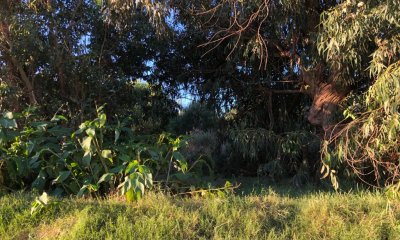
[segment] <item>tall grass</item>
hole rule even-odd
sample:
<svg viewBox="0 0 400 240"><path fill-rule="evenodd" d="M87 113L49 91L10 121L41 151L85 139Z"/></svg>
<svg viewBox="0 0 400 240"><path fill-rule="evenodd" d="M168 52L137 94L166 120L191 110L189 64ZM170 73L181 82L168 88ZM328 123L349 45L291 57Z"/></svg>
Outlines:
<svg viewBox="0 0 400 240"><path fill-rule="evenodd" d="M164 239L352 239L398 239L400 235L400 201L390 201L381 193L364 191L352 193L312 192L301 194L278 194L271 188L258 193L233 195L223 198L178 198L159 193L151 193L139 202L129 204L117 198L103 200L85 199L63 199L61 204L53 206L34 216L30 216L30 205L34 198L29 194L19 193L3 196L0 200L0 239Z"/></svg>

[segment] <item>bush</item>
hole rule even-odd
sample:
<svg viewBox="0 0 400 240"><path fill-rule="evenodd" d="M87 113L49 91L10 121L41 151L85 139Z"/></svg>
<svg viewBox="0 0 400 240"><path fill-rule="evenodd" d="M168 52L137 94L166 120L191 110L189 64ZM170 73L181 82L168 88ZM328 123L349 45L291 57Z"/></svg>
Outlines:
<svg viewBox="0 0 400 240"><path fill-rule="evenodd" d="M206 106L198 102L194 102L177 117L171 120L167 128L171 132L178 134L186 134L194 130L204 130L202 131L212 130L216 128L218 119L217 114L212 110Z"/></svg>
<svg viewBox="0 0 400 240"><path fill-rule="evenodd" d="M239 129L235 128L230 130L228 134L220 138L222 142L219 152L220 154L217 159L217 169L223 171L227 174L254 176L266 176L278 179L284 177L294 178L295 182L300 179L304 179L304 176L309 176L316 175L319 165L319 139L311 133L304 131L290 132L279 134L272 131L260 128L247 128Z"/></svg>
<svg viewBox="0 0 400 240"><path fill-rule="evenodd" d="M56 115L49 121L37 121L28 113L22 114L4 113L0 121L0 142L1 148L0 173L0 184L7 188L16 189L35 189L39 191L48 191L55 195L75 194L79 196L88 195L100 196L115 191L119 189L130 200L140 199L146 189L151 187L154 179L161 180L164 186L170 187L170 180L178 175L180 179L189 177L192 167L179 151L187 143L183 137L174 138L171 134L151 135L136 135L131 129L126 127L121 123L114 125L107 124L107 118L101 106L97 111L97 117L93 120L82 123L76 131L64 126L67 120L64 116Z"/></svg>
<svg viewBox="0 0 400 240"><path fill-rule="evenodd" d="M216 152L215 152L218 148L218 141L216 133L213 131L209 131L195 130L190 132L188 136L188 142L187 146L182 149L182 152L186 157L189 163L194 164L198 161L201 160L203 164L200 170L203 175L206 173L211 174L210 170L215 168L215 158Z"/></svg>

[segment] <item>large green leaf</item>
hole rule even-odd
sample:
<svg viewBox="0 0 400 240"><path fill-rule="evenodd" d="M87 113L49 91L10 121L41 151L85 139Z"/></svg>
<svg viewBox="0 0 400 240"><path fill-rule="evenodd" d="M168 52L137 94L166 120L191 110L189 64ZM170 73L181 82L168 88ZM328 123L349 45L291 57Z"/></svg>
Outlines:
<svg viewBox="0 0 400 240"><path fill-rule="evenodd" d="M153 180L152 173L148 172L147 173L143 173L144 178L145 182L145 186L149 188L153 185Z"/></svg>
<svg viewBox="0 0 400 240"><path fill-rule="evenodd" d="M102 113L101 115L100 113L99 120L100 120L99 123L99 127L101 128L105 125L106 121L106 114Z"/></svg>
<svg viewBox="0 0 400 240"><path fill-rule="evenodd" d="M95 138L96 133L95 129L91 127L87 129L86 132L87 135L93 138L94 136Z"/></svg>
<svg viewBox="0 0 400 240"><path fill-rule="evenodd" d="M114 175L113 173L107 173L103 175L102 176L99 180L98 183L99 184L103 182L107 182L111 181Z"/></svg>
<svg viewBox="0 0 400 240"><path fill-rule="evenodd" d="M136 160L135 160L130 163L129 164L126 169L125 172L125 174L129 174L135 172L137 169L139 165L139 162Z"/></svg>
<svg viewBox="0 0 400 240"><path fill-rule="evenodd" d="M136 198L135 193L133 189L129 189L125 194L127 201L131 202L135 201Z"/></svg>
<svg viewBox="0 0 400 240"><path fill-rule="evenodd" d="M102 157L108 159L112 158L112 154L111 150L102 150L102 154L101 152Z"/></svg>
<svg viewBox="0 0 400 240"><path fill-rule="evenodd" d="M68 120L65 116L61 115L54 115L52 119L50 120L53 122L58 122L62 120L67 122Z"/></svg>
<svg viewBox="0 0 400 240"><path fill-rule="evenodd" d="M92 157L92 153L90 152L85 152L83 158L82 157L82 161L84 165L85 166L89 166L91 162Z"/></svg>
<svg viewBox="0 0 400 240"><path fill-rule="evenodd" d="M125 166L124 165L120 165L118 166L117 166L109 170L111 171L108 172L117 174L119 173L122 173Z"/></svg>
<svg viewBox="0 0 400 240"><path fill-rule="evenodd" d="M115 134L114 143L118 143L116 142L118 141L120 137L121 131L120 129L115 129Z"/></svg>
<svg viewBox="0 0 400 240"><path fill-rule="evenodd" d="M172 153L174 158L179 161L185 161L185 157L179 152L174 152Z"/></svg>
<svg viewBox="0 0 400 240"><path fill-rule="evenodd" d="M58 176L58 177L51 182L54 184L58 184L63 182L70 176L71 172L69 171L61 171Z"/></svg>
<svg viewBox="0 0 400 240"><path fill-rule="evenodd" d="M10 129L17 128L17 123L15 119L11 119L1 118L0 121L0 126L2 126L4 128Z"/></svg>
<svg viewBox="0 0 400 240"><path fill-rule="evenodd" d="M75 136L80 134L86 130L90 122L87 121L81 124L80 125L78 130L73 133L72 133L71 137L74 138Z"/></svg>
<svg viewBox="0 0 400 240"><path fill-rule="evenodd" d="M45 171L41 170L38 175L34 182L32 183L32 187L33 189L37 189L38 191L42 191L44 188L46 181L47 175Z"/></svg>
<svg viewBox="0 0 400 240"><path fill-rule="evenodd" d="M82 149L86 152L90 152L91 148L92 139L94 139L90 136L86 137L85 137L81 144L82 145Z"/></svg>
<svg viewBox="0 0 400 240"><path fill-rule="evenodd" d="M3 115L4 118L9 119L14 119L14 117L13 113L8 111L9 112L4 112Z"/></svg>
<svg viewBox="0 0 400 240"><path fill-rule="evenodd" d="M135 190L135 192L139 192L139 191L143 194L145 190L145 187L143 183L139 181L139 179L137 178L133 180L132 184Z"/></svg>
<svg viewBox="0 0 400 240"><path fill-rule="evenodd" d="M85 193L88 192L88 185L83 185L77 194L77 197L80 197L84 196Z"/></svg>
<svg viewBox="0 0 400 240"><path fill-rule="evenodd" d="M122 194L125 194L130 188L131 190L131 183L129 177L130 176L125 176L124 182L121 183L118 187L118 189L120 189Z"/></svg>

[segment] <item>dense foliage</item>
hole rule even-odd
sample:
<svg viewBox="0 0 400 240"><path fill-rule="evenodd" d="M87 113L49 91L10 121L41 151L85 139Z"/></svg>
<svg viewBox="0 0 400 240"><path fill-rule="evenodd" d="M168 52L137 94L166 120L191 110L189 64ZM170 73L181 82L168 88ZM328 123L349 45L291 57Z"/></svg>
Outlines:
<svg viewBox="0 0 400 240"><path fill-rule="evenodd" d="M83 122L76 131L65 126L67 119L61 115L56 115L49 121L35 121L35 115L30 112L25 112L15 116L10 112L5 113L0 120L1 128L1 146L2 152L0 164L0 184L4 187L14 189L21 189L25 188L50 191L55 195L75 194L81 196L89 194L99 196L118 190L125 194L128 200L140 199L146 188L153 187L153 181L157 180L157 185L161 187L165 186L174 191L181 192L195 183L200 169L196 165L200 166L203 162L200 158L197 162L188 163L180 151L188 142L181 137L174 138L169 134L164 133L158 136L154 135L138 135L119 121L117 125L107 125L107 118L103 111L103 106L97 109L97 119Z"/></svg>
<svg viewBox="0 0 400 240"><path fill-rule="evenodd" d="M400 94L400 22L400 1L276 0L167 1L131 0L100 1L24 0L18 1L0 0L0 107L3 115L0 121L1 156L0 165L0 186L9 189L32 188L66 194L83 194L101 195L120 189L130 199L138 199L155 180L160 188L176 192L190 190L199 175L212 176L216 173L227 176L238 175L269 177L275 180L288 177L298 186L305 182L329 176L336 189L340 179L352 180L359 179L366 183L380 186L398 184L400 176ZM195 100L184 109L177 102L187 96Z"/></svg>
<svg viewBox="0 0 400 240"><path fill-rule="evenodd" d="M322 17L323 30L318 39L319 50L329 64L331 71L336 72L335 83L343 85L358 85L348 100L348 105L344 112L345 118L350 118L351 122L337 126L337 132L332 135L326 144L335 143L332 158L330 151L326 151L327 164L331 166L336 164L334 160L347 163L351 168L363 181L380 185L397 183L399 179L400 144L399 140L400 130L400 19L399 1L369 1L367 5L362 2L357 3L349 1L326 13Z"/></svg>

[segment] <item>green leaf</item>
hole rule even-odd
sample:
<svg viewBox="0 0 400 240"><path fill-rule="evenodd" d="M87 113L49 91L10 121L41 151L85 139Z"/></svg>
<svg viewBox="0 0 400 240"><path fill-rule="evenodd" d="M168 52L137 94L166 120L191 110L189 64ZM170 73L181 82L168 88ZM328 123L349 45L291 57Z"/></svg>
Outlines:
<svg viewBox="0 0 400 240"><path fill-rule="evenodd" d="M105 174L99 179L98 184L99 184L103 182L107 182L111 181L114 175L113 173L109 173Z"/></svg>
<svg viewBox="0 0 400 240"><path fill-rule="evenodd" d="M186 161L184 156L179 152L173 152L172 154L179 164L179 170L180 170L185 173L188 169L188 165L187 161Z"/></svg>
<svg viewBox="0 0 400 240"><path fill-rule="evenodd" d="M149 149L148 152L153 160L159 161L160 159L160 153L154 149Z"/></svg>
<svg viewBox="0 0 400 240"><path fill-rule="evenodd" d="M33 169L37 168L38 167L39 167L40 162L38 161L42 151L38 151L40 152L35 152L37 153L33 156L32 157L30 161L29 162L29 167Z"/></svg>
<svg viewBox="0 0 400 240"><path fill-rule="evenodd" d="M61 115L56 115L50 120L53 122L57 122L62 120L67 122L68 120L65 116Z"/></svg>
<svg viewBox="0 0 400 240"><path fill-rule="evenodd" d="M99 185L95 184L89 184L88 187L89 190L93 192L97 192L99 189Z"/></svg>
<svg viewBox="0 0 400 240"><path fill-rule="evenodd" d="M139 192L136 192L135 198L136 196L135 200L138 201L142 199L142 197L143 193L138 191Z"/></svg>
<svg viewBox="0 0 400 240"><path fill-rule="evenodd" d="M145 181L145 186L149 188L153 185L153 182L152 173L148 172L149 173L145 173L143 174Z"/></svg>
<svg viewBox="0 0 400 240"><path fill-rule="evenodd" d="M112 158L112 154L111 150L102 150L101 156L104 158L108 159Z"/></svg>
<svg viewBox="0 0 400 240"><path fill-rule="evenodd" d="M143 183L138 180L140 179L136 178L131 180L132 181L132 185L135 190L135 192L141 191L139 192L144 193L145 187Z"/></svg>
<svg viewBox="0 0 400 240"><path fill-rule="evenodd" d="M100 122L99 123L99 127L101 128L105 125L106 121L106 114L102 113L103 114L100 114L99 118Z"/></svg>
<svg viewBox="0 0 400 240"><path fill-rule="evenodd" d="M82 160L82 161L85 166L89 166L91 162L92 154L91 152L85 152L83 157Z"/></svg>
<svg viewBox="0 0 400 240"><path fill-rule="evenodd" d="M118 184L118 189L121 189L121 193L124 194L130 189L131 189L131 182L129 178L129 176L125 176L125 178L124 182L122 182L119 186Z"/></svg>
<svg viewBox="0 0 400 240"><path fill-rule="evenodd" d="M118 139L119 141L121 131L118 129L116 129L115 132L115 138L114 143L117 143Z"/></svg>
<svg viewBox="0 0 400 240"><path fill-rule="evenodd" d="M129 174L135 172L137 169L139 165L139 162L136 160L135 160L130 163L129 164L126 169L125 172L125 174Z"/></svg>
<svg viewBox="0 0 400 240"><path fill-rule="evenodd" d="M43 208L49 204L50 204L50 199L47 193L45 192L43 192L43 193L40 197L36 198L36 199L32 204L31 211L31 215L33 215L38 212L42 210Z"/></svg>
<svg viewBox="0 0 400 240"><path fill-rule="evenodd" d="M118 159L122 160L124 162L129 162L131 159L129 155L123 154L119 156L118 155Z"/></svg>
<svg viewBox="0 0 400 240"><path fill-rule="evenodd" d="M82 197L88 190L88 185L83 185L77 194L77 197Z"/></svg>
<svg viewBox="0 0 400 240"><path fill-rule="evenodd" d="M86 137L85 136L84 140L83 140L81 145L83 150L86 152L90 152L91 148L91 145L92 137L90 136Z"/></svg>
<svg viewBox="0 0 400 240"><path fill-rule="evenodd" d="M126 198L128 202L132 202L135 201L136 198L135 193L133 189L129 189L125 194Z"/></svg>
<svg viewBox="0 0 400 240"><path fill-rule="evenodd" d="M42 193L42 194L38 199L42 204L47 205L49 203L50 199L47 193L45 192Z"/></svg>
<svg viewBox="0 0 400 240"><path fill-rule="evenodd" d="M80 134L86 130L89 123L88 122L84 122L86 123L83 123L80 125L78 130L73 133L72 133L71 137L74 138L75 136Z"/></svg>
<svg viewBox="0 0 400 240"><path fill-rule="evenodd" d="M120 165L114 168L110 169L110 173L116 173L114 174L122 173L124 166L122 165Z"/></svg>
<svg viewBox="0 0 400 240"><path fill-rule="evenodd" d="M4 112L3 115L3 117L7 119L13 119L14 117L12 112L6 111L8 112Z"/></svg>
<svg viewBox="0 0 400 240"><path fill-rule="evenodd" d="M190 181L188 180L193 179L194 176L191 174L187 174L180 172L177 173L173 175L178 181L185 182Z"/></svg>
<svg viewBox="0 0 400 240"><path fill-rule="evenodd" d="M64 182L70 175L72 173L69 171L62 171L60 172L58 177L52 181L52 184L56 184Z"/></svg>
<svg viewBox="0 0 400 240"><path fill-rule="evenodd" d="M46 131L48 126L49 126L49 123L47 122L35 122L31 124L33 125L32 126L36 128L37 130L42 131Z"/></svg>
<svg viewBox="0 0 400 240"><path fill-rule="evenodd" d="M41 170L38 175L34 182L32 183L32 187L33 189L37 189L39 191L43 190L46 182L46 179L47 175L45 171Z"/></svg>
<svg viewBox="0 0 400 240"><path fill-rule="evenodd" d="M96 133L94 128L89 128L86 130L86 134L91 137L93 137L91 138L95 137Z"/></svg>
<svg viewBox="0 0 400 240"><path fill-rule="evenodd" d="M95 0L93 1L98 7L102 7L103 1L104 0Z"/></svg>
<svg viewBox="0 0 400 240"><path fill-rule="evenodd" d="M179 161L186 161L184 156L179 152L173 152L172 154L175 159Z"/></svg>
<svg viewBox="0 0 400 240"><path fill-rule="evenodd" d="M17 124L15 120L16 119L11 119L1 118L0 121L0 126L4 127L5 128L10 129L17 128Z"/></svg>

